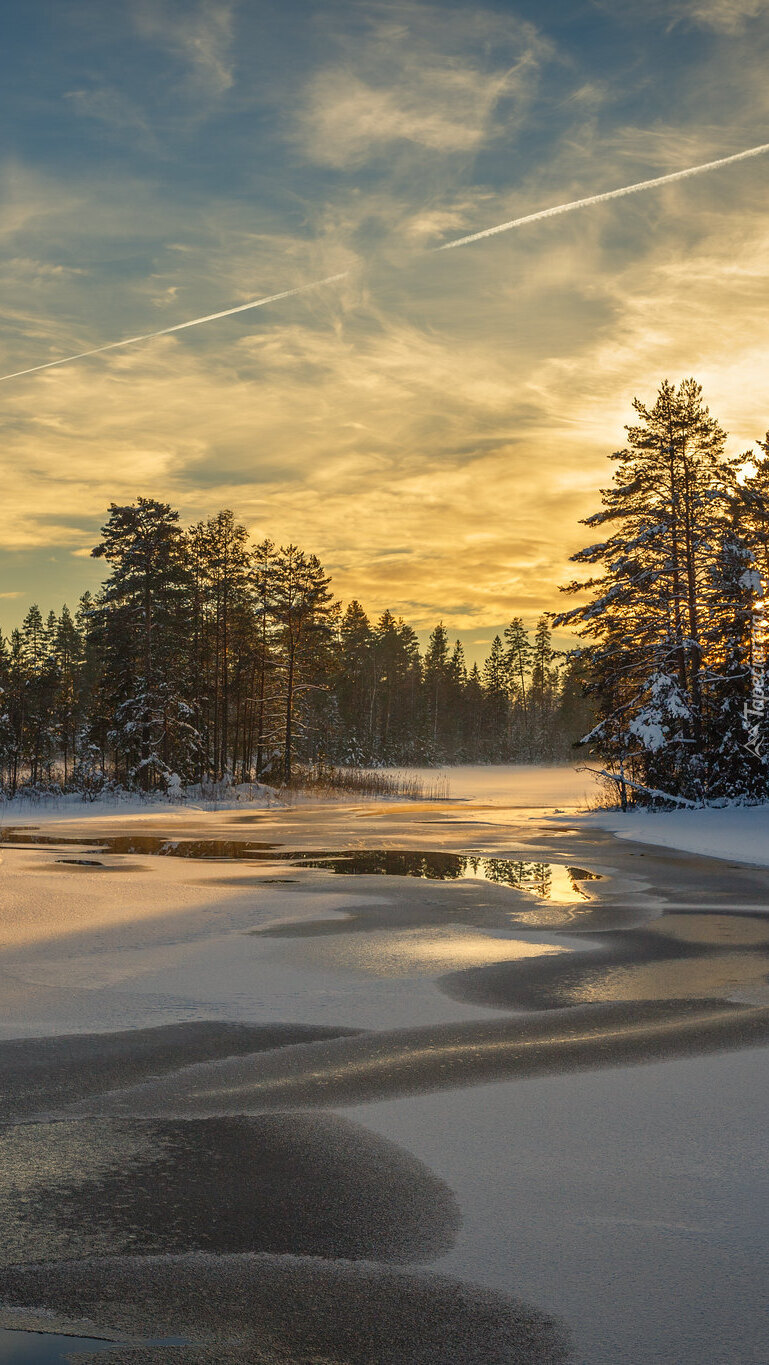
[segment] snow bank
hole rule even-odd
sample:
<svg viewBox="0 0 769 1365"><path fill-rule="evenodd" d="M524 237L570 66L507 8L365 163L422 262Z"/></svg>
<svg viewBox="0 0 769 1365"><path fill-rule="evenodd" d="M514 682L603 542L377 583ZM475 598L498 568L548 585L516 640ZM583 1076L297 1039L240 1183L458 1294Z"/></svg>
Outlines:
<svg viewBox="0 0 769 1365"><path fill-rule="evenodd" d="M284 805L277 790L261 783L231 785L216 796L201 796L199 788L180 788L172 794L155 793L109 792L98 795L94 800L84 800L78 793L22 795L6 800L0 799L0 826L31 821L68 821L90 817L152 815L167 811L177 814L186 811L223 811L240 808L244 804L264 808Z"/></svg>
<svg viewBox="0 0 769 1365"><path fill-rule="evenodd" d="M761 866L769 866L769 802L758 806L650 812L600 812L582 818L579 822L609 830L621 838L674 849L690 853Z"/></svg>

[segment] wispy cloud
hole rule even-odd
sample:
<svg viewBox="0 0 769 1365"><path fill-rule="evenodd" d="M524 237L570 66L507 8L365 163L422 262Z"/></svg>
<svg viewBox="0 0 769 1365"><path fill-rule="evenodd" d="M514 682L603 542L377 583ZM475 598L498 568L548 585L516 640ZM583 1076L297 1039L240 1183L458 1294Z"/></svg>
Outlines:
<svg viewBox="0 0 769 1365"><path fill-rule="evenodd" d="M607 4L599 37L625 12L615 48L565 54L509 8L336 1L291 9L233 6L143 0L131 9L133 57L99 65L100 47L55 86L70 138L84 138L81 162L36 164L37 122L28 154L3 169L0 373L183 321L345 271L340 284L219 321L3 387L3 543L46 562L53 546L60 549L57 571L90 582L87 559L108 503L149 493L173 502L190 521L230 504L256 534L297 541L322 555L340 597L359 596L373 613L388 605L426 627L442 613L452 629L470 629L483 644L513 613L531 617L552 605L609 469L605 456L621 442L633 394L651 399L661 378L696 374L738 453L766 430L765 361L769 332L767 164L751 161L707 175L541 222L472 250L427 254L443 240L769 141L766 35L744 3L728 28L723 17L693 18L696 6ZM123 116L113 91L128 100L120 156L94 155L102 128L118 131ZM674 9L711 32L682 47L682 27L668 25ZM162 172L141 122L153 128L163 126Z"/></svg>
<svg viewBox="0 0 769 1365"><path fill-rule="evenodd" d="M322 74L311 84L302 121L303 143L312 160L335 167L355 167L380 154L394 142L405 141L436 152L472 151L484 141L489 132L489 117L505 85L505 76L489 81L474 71L443 69L421 72L420 80L410 88L404 82L401 88L375 88L349 71L335 70Z"/></svg>
<svg viewBox="0 0 769 1365"><path fill-rule="evenodd" d="M296 121L297 135L307 156L318 164L350 170L383 155L396 144L408 144L436 154L472 153L503 127L510 133L515 116L531 97L541 63L552 47L531 26L478 9L464 14L429 5L395 5L389 8L376 4L362 11L369 20L362 34L338 37L339 59L317 72L309 82ZM502 101L506 106L504 124L494 122Z"/></svg>
<svg viewBox="0 0 769 1365"><path fill-rule="evenodd" d="M134 10L136 27L142 37L164 47L180 60L184 69L184 79L191 93L216 98L232 88L234 81L232 50L233 24L233 5L223 0L201 0L188 4L173 0L143 0Z"/></svg>
<svg viewBox="0 0 769 1365"><path fill-rule="evenodd" d="M513 614L533 615L553 604L554 584L568 576L567 554L581 542L578 519L593 509L596 488L606 477L605 453L619 442L633 392L649 398L665 373L675 380L692 371L707 384L714 411L733 431L737 450L764 432L763 375L769 306L764 266L769 244L765 219L743 168L728 203L702 180L664 190L667 200L602 205L595 214L559 220L478 253L436 255L400 272L351 279L341 291L292 299L290 315L265 313L245 330L202 329L194 348L171 336L153 342L151 352L118 352L93 366L51 371L5 394L7 431L0 457L6 545L60 544L85 559L81 517L100 525L106 504L152 490L175 502L190 521L220 505L233 505L255 532L308 545L334 567L335 590L377 610L389 604L427 626L436 612L424 602L426 581L436 604L463 603L468 574L478 588L474 607L445 615L452 629L495 626ZM251 234L231 207L223 206L217 235L171 253L175 280L201 280L219 296L281 266L303 273L313 252L300 238ZM501 217L507 202L487 189L446 212ZM338 219L352 235L372 202L360 195ZM376 201L383 221L410 214L403 201L383 195ZM601 173L615 176L626 152L615 147ZM392 566L393 538L415 550ZM141 290L160 288L153 272ZM611 229L621 222L621 252Z"/></svg>
<svg viewBox="0 0 769 1365"><path fill-rule="evenodd" d="M59 184L50 176L39 172L17 160L9 160L0 166L0 242L8 242L21 233L27 233L47 220L52 220L73 209L82 201L80 195L65 184Z"/></svg>
<svg viewBox="0 0 769 1365"><path fill-rule="evenodd" d="M115 87L104 85L94 85L90 87L75 89L65 92L64 98L78 115L94 121L121 139L128 137L135 139L138 135L154 149L156 142L148 117L138 105Z"/></svg>
<svg viewBox="0 0 769 1365"><path fill-rule="evenodd" d="M739 35L755 20L764 16L766 12L765 0L645 0L641 8L635 0L590 0L594 7L605 12L608 17L621 19L632 24L639 23L661 26L663 31L673 31L682 25L691 25L708 29L725 36Z"/></svg>
<svg viewBox="0 0 769 1365"><path fill-rule="evenodd" d="M677 8L686 16L703 25L723 33L733 33L742 31L750 20L766 13L765 0L678 0Z"/></svg>

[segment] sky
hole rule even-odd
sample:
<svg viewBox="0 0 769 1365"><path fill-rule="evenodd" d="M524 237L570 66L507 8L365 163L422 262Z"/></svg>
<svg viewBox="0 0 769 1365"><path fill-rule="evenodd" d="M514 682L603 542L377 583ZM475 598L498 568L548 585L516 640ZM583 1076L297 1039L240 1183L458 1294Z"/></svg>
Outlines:
<svg viewBox="0 0 769 1365"><path fill-rule="evenodd" d="M591 537L578 521L596 510L635 395L651 403L661 380L696 376L735 453L751 448L769 426L766 378L769 331L769 156L755 158L440 253L436 246L500 222L769 143L769 9L763 0L513 0L473 4L351 0L164 0L4 0L0 49L0 370L2 375L342 273L344 278L252 311L1 383L0 623L6 631L35 602L57 609L100 581L105 565L89 558L110 504L152 496L177 506L186 525L230 506L256 537L296 543L320 557L341 600L357 597L374 617L388 607L425 633L441 618L475 659L515 614L529 623L562 603L557 587L574 576L568 558Z"/></svg>

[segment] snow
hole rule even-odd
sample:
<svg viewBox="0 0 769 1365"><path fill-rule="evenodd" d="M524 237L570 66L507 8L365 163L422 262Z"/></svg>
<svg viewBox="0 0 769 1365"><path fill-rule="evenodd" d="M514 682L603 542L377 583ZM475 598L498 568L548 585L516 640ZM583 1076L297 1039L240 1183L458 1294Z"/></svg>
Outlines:
<svg viewBox="0 0 769 1365"><path fill-rule="evenodd" d="M533 949L530 935L501 939L467 928L400 935L389 961L385 961L379 935L353 935L337 938L267 937L252 933L283 922L344 917L371 903L388 903L398 894L394 885L383 885L381 896L363 892L356 880L275 864L97 853L101 868L62 867L55 847L5 844L0 859L0 1038L142 1027L196 1018L266 1022L281 1021L392 1029L404 1022L443 1024L458 1017L457 1004L435 989L434 977L465 959L475 962L552 950L546 942ZM202 814L181 807L163 813L143 809L142 829L199 837L229 837L247 832L224 812ZM270 838L277 832L272 820L294 827L296 812L277 809L247 828L249 836ZM123 834L136 826L120 813L98 823ZM303 807L312 829L320 816L324 828L336 812ZM472 1017L495 1014L474 1006L465 1011ZM275 876L290 876L290 885L272 884ZM77 858L77 845L62 850Z"/></svg>
<svg viewBox="0 0 769 1365"><path fill-rule="evenodd" d="M279 795L273 788L260 784L245 784L229 786L224 795L213 798L202 797L196 788L174 789L172 795L129 792L105 793L89 801L76 794L40 794L33 797L22 795L0 801L0 827L55 822L111 817L142 816L155 818L165 812L176 821L186 813L214 812L242 809L245 804L258 808L271 808L282 805Z"/></svg>
<svg viewBox="0 0 769 1365"><path fill-rule="evenodd" d="M757 1365L767 1360L765 1317L769 1051L753 1050L478 1086L348 1106L344 1114L405 1147L448 1183L460 1202L463 1221L456 1247L430 1268L512 1293L563 1316L575 1335L575 1360L584 1365L720 1365L731 1360ZM454 923L347 935L273 937L251 932L289 922L334 919L370 904L403 901L426 889L384 880L374 893L344 879L292 867L289 883L277 884L275 867L100 852L101 870L57 865L57 848L8 844L1 850L0 1037L128 1028L195 1019L299 1022L375 1029L501 1017L498 1010L460 1004L436 989L434 978L450 965L526 954L543 936L514 930L500 938ZM469 838L495 848L524 848L554 808L569 812L554 825L608 829L622 838L769 866L769 806L656 813L582 812L596 790L590 774L572 767L470 766L447 770L451 801L433 805L305 804L298 810L274 808L269 796L252 804L232 800L180 805L132 799L5 805L0 814L6 824L79 822L142 831L273 840L291 848L383 843L412 846L452 847Z"/></svg>
<svg viewBox="0 0 769 1365"><path fill-rule="evenodd" d="M765 867L769 866L769 802L762 805L668 811L601 812L580 818L580 822L610 831L620 838L704 856Z"/></svg>
<svg viewBox="0 0 769 1365"><path fill-rule="evenodd" d="M123 792L102 794L94 800L83 800L77 794L25 796L0 801L0 827L105 818L120 820L127 816L154 819L166 813L176 823L190 815L241 810L247 806L257 809L333 803L358 803L369 798L351 796L342 791L337 794L292 791L286 804L277 790L261 783L232 786L214 798L201 797L197 788L187 788L170 796ZM594 795L594 781L586 771L567 765L461 765L443 768L399 768L392 771L421 780L427 792L447 782L451 801L479 801L504 810L585 809ZM386 798L376 797L376 804L384 804Z"/></svg>
<svg viewBox="0 0 769 1365"><path fill-rule="evenodd" d="M515 811L517 819L526 811L539 820L549 813L567 814L581 824L607 830L623 839L736 862L769 867L769 804L670 811L600 811L586 814L597 793L595 781L588 769L565 765L460 765L441 769L427 768L398 769L408 777L421 778L427 789L445 778L450 801L460 813L462 802L484 803L486 822L505 822L507 812ZM227 794L211 801L189 794L181 801L130 794L107 795L88 802L71 795L32 800L21 798L0 803L0 827L95 819L119 822L126 816L155 820L165 813L177 825L195 821L201 814L236 810L278 808L283 804L273 788L256 785L230 788ZM291 804L323 804L311 795L292 794ZM350 797L342 795L342 801L353 803Z"/></svg>
<svg viewBox="0 0 769 1365"><path fill-rule="evenodd" d="M345 1108L345 1114L409 1150L450 1186L459 1200L464 1220L457 1245L430 1268L517 1295L564 1319L574 1336L574 1363L588 1365L765 1365L767 1358L765 1291L769 1266L766 1235L768 1051L750 1051L472 1087Z"/></svg>
<svg viewBox="0 0 769 1365"><path fill-rule="evenodd" d="M405 770L408 776L422 778L427 788L441 778L447 779L450 799L480 801L489 806L520 810L575 809L584 808L595 795L595 781L585 770L569 765L502 764L498 765L457 765L441 769L417 768Z"/></svg>
<svg viewBox="0 0 769 1365"><path fill-rule="evenodd" d="M641 744L650 752L655 753L664 748L667 742L667 737L662 727L657 721L650 719L645 711L628 723L628 731L640 740Z"/></svg>

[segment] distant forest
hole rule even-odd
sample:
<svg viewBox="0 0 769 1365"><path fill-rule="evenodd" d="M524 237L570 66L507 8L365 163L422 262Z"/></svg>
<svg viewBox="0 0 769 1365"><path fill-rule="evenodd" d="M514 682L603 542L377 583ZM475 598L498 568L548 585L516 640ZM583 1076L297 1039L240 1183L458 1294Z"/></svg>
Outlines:
<svg viewBox="0 0 769 1365"><path fill-rule="evenodd" d="M616 466L611 486L602 491L602 507L583 524L606 536L573 556L577 563L590 566L594 576L566 588L581 595L581 604L555 618L558 625L577 631L583 641L577 666L599 716L588 738L592 751L610 774L623 805L631 800L682 803L769 798L769 717L767 713L767 644L766 599L769 588L769 436L758 444L762 454L725 455L726 435L703 402L702 389L692 378L676 387L665 381L651 407L635 399L636 424L627 427L627 445L611 457Z"/></svg>
<svg viewBox="0 0 769 1365"><path fill-rule="evenodd" d="M461 642L452 644L443 623L436 625L423 654L413 627L386 610L373 624L357 600L342 608L318 559L293 545L250 544L246 530L228 509L185 530L172 506L141 497L131 506L112 505L94 556L105 560L109 572L98 594L84 594L74 615L66 608L45 618L36 604L7 640L0 637L0 782L6 795L44 788L95 794L109 785L141 790L260 781L290 785L309 767L559 761L570 756L572 744L592 721L574 663L554 653L548 619L542 616L531 638L518 617L494 640L484 666L467 668Z"/></svg>

